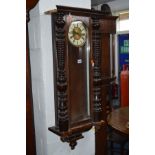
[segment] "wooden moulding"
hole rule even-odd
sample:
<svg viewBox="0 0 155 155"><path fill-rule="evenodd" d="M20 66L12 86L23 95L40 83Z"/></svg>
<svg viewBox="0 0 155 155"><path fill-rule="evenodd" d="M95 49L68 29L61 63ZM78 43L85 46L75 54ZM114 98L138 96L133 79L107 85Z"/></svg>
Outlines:
<svg viewBox="0 0 155 155"><path fill-rule="evenodd" d="M119 17L117 16L107 16L103 13L105 12L94 10L82 8L79 8L64 6L57 5L57 7L56 5L57 9L53 9L45 12L45 14L50 15L54 13L60 12L64 12L65 14L69 14L69 13L80 16L80 15L89 17L93 16L97 16L101 19L104 19L115 20Z"/></svg>
<svg viewBox="0 0 155 155"><path fill-rule="evenodd" d="M59 136L60 136L61 141L64 142L68 142L72 150L74 149L77 144L77 142L76 141L82 138L84 138L82 134L82 133L87 131L91 129L93 125L92 123L89 123L81 125L71 128L69 128L68 131L60 132L59 128L58 128L54 126L55 127L50 127L49 130L50 131L58 135Z"/></svg>
<svg viewBox="0 0 155 155"><path fill-rule="evenodd" d="M93 104L94 116L93 121L96 122L100 121L102 119L101 117L103 109L102 108L102 98L101 94L102 90L101 83L102 81L101 76L102 78L101 67L101 33L99 28L100 28L99 16L92 16L92 41L93 57L94 62L93 73Z"/></svg>
<svg viewBox="0 0 155 155"><path fill-rule="evenodd" d="M56 22L55 27L56 25L56 50L58 63L57 78L57 91L58 109L58 119L59 127L60 131L68 131L69 116L68 115L67 97L67 78L65 68L65 49L65 37L64 32L65 32L64 28L65 24L64 18L63 20L64 14L62 13L57 13Z"/></svg>
<svg viewBox="0 0 155 155"><path fill-rule="evenodd" d="M87 131L92 128L93 124L93 123L90 122L90 123L85 124L70 128L69 129L68 131L60 132L60 131L57 127L53 126L55 127L50 127L49 130L62 137L67 137L72 135L73 134L77 134L75 133L80 132Z"/></svg>
<svg viewBox="0 0 155 155"><path fill-rule="evenodd" d="M95 128L99 130L101 127L102 126L105 124L105 121L101 120L102 121L96 122L94 123L90 122L86 124L81 125L67 129L69 130L67 131L62 132L59 130L60 129L54 126L47 129L50 129L48 130L54 133L59 136L60 136L61 141L64 142L68 142L72 150L74 149L77 144L77 142L76 141L85 137L82 134L82 133L87 131L91 129L94 125L95 127Z"/></svg>
<svg viewBox="0 0 155 155"><path fill-rule="evenodd" d="M101 120L102 121L92 123L88 123L83 125L81 125L74 127L70 128L68 131L60 132L60 130L56 127L55 126L47 128L49 129L49 131L53 132L59 136L63 137L63 138L73 135L71 134L75 134L79 132L84 132L89 130L94 126L103 126L105 123L105 121Z"/></svg>

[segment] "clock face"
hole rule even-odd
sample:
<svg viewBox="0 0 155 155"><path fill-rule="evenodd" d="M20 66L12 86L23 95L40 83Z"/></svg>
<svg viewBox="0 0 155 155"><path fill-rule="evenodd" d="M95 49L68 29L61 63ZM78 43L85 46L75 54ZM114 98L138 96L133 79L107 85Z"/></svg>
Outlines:
<svg viewBox="0 0 155 155"><path fill-rule="evenodd" d="M69 27L68 38L71 44L77 47L80 47L84 45L86 41L86 29L84 25L81 21L75 21L74 23L73 21Z"/></svg>

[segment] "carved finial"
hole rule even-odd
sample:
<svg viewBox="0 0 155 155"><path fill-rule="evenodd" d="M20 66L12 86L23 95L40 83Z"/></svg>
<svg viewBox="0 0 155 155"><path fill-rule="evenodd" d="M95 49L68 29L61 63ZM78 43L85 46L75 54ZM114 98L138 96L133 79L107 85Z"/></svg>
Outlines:
<svg viewBox="0 0 155 155"><path fill-rule="evenodd" d="M56 19L57 17L56 22L56 24L58 28L63 28L65 24L65 22L63 18L64 17L64 13L60 12L58 12L57 15Z"/></svg>
<svg viewBox="0 0 155 155"><path fill-rule="evenodd" d="M108 16L112 16L112 14L110 6L107 4L103 4L102 3L101 10L104 14L104 15Z"/></svg>
<svg viewBox="0 0 155 155"><path fill-rule="evenodd" d="M77 142L75 141L71 141L69 144L72 150L74 149L77 144Z"/></svg>

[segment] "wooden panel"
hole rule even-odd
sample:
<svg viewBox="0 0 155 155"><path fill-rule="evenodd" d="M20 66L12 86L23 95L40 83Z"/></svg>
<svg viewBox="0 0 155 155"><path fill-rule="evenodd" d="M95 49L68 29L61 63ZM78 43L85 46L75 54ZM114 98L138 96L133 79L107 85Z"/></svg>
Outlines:
<svg viewBox="0 0 155 155"><path fill-rule="evenodd" d="M68 62L67 67L67 72L68 78L67 76L68 82L68 100L69 107L71 126L75 126L73 125L78 124L79 120L81 122L84 120L90 119L90 113L89 115L90 107L91 106L87 106L89 101L87 95L89 90L87 88L87 66L89 62L87 62L87 56L89 56L90 51L88 50L87 49L89 45L89 39L88 39L83 47L76 47L71 44L68 39L67 34L68 30L68 26L69 26L71 21L69 20L67 20L66 33L66 44L68 45L67 49L66 57ZM77 20L82 20L85 25L89 25L89 18L82 17L76 16L72 16ZM88 34L87 33L88 37L89 38L89 32Z"/></svg>
<svg viewBox="0 0 155 155"><path fill-rule="evenodd" d="M69 65L69 83L70 91L69 89L70 102L71 118L71 122L76 122L83 119L87 117L87 90L86 85L87 81L86 62L85 46L79 49L79 48L72 46L74 45L69 44L69 51L68 55L69 61L68 67ZM78 63L78 59L79 61L81 58L82 63Z"/></svg>
<svg viewBox="0 0 155 155"><path fill-rule="evenodd" d="M100 25L101 25L100 29L102 33L116 33L116 21L115 20L103 19L104 20L100 20Z"/></svg>
<svg viewBox="0 0 155 155"><path fill-rule="evenodd" d="M101 126L100 130L97 130L96 128L95 137L95 155L107 155L106 150L107 152L106 147L107 149L106 145L107 134L106 136L107 127L106 124L105 126Z"/></svg>
<svg viewBox="0 0 155 155"><path fill-rule="evenodd" d="M104 78L106 76L110 76L110 34L108 34L102 33L102 38L101 42L102 50L102 62L101 67Z"/></svg>
<svg viewBox="0 0 155 155"><path fill-rule="evenodd" d="M102 32L101 41L101 47L102 51L101 56L101 67L102 77L109 77L110 75L110 34L104 34ZM107 140L106 142L107 136L107 128L106 124L99 130L95 130L97 131L95 135L95 148L96 152L95 155L106 155L107 153ZM107 96L109 92L109 86L107 85L102 85L102 110L103 108L102 115L102 119L105 120L106 120L106 105L109 104L107 98ZM103 26L103 24L101 27L101 31Z"/></svg>
<svg viewBox="0 0 155 155"><path fill-rule="evenodd" d="M110 34L102 34L102 63L101 67L103 75L103 77L110 77ZM110 85L106 84L107 85L103 84L102 87L102 92L103 104L104 102L103 107L103 112L102 114L104 119L106 119L106 106L110 104L109 102L111 101L108 100L109 96L109 91Z"/></svg>

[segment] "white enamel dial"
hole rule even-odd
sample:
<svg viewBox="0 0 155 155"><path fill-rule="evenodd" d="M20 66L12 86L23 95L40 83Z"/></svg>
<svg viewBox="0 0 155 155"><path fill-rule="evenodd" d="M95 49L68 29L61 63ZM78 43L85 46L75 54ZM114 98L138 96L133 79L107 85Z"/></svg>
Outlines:
<svg viewBox="0 0 155 155"><path fill-rule="evenodd" d="M73 21L69 27L68 36L68 38L71 44L77 47L80 47L84 45L86 41L86 29L82 22L80 21L74 21L74 23Z"/></svg>

